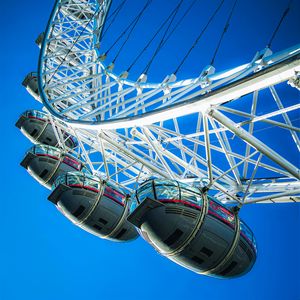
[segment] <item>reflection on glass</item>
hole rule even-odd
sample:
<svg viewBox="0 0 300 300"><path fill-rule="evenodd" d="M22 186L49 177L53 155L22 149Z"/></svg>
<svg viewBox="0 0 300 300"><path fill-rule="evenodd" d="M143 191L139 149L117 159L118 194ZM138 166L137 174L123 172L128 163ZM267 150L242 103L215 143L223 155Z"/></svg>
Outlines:
<svg viewBox="0 0 300 300"><path fill-rule="evenodd" d="M112 199L116 200L120 202L124 202L126 195L119 192L120 191L115 190L111 187L106 185L104 192L104 196L105 196Z"/></svg>
<svg viewBox="0 0 300 300"><path fill-rule="evenodd" d="M36 110L30 110L26 111L23 115L27 117L32 117L41 119L46 120L47 118L47 117L46 113L41 112Z"/></svg>
<svg viewBox="0 0 300 300"><path fill-rule="evenodd" d="M66 175L62 175L60 176L55 180L53 184L52 189L54 189L60 184L65 184L66 180Z"/></svg>
<svg viewBox="0 0 300 300"><path fill-rule="evenodd" d="M80 162L76 159L67 155L63 158L63 162L76 169L79 170L81 169L81 162Z"/></svg>
<svg viewBox="0 0 300 300"><path fill-rule="evenodd" d="M189 201L197 203L198 202L197 199L197 194L195 192L182 188L181 189L181 199L186 200L184 201Z"/></svg>
<svg viewBox="0 0 300 300"><path fill-rule="evenodd" d="M235 221L234 214L231 212L226 208L214 201L210 198L209 203L209 214L225 222L231 224L234 228Z"/></svg>
<svg viewBox="0 0 300 300"><path fill-rule="evenodd" d="M169 199L179 199L179 188L173 185L174 186L168 185L156 185L155 183L155 189L156 195L158 200Z"/></svg>
<svg viewBox="0 0 300 300"><path fill-rule="evenodd" d="M62 152L58 149L54 147L48 145L44 145L40 144L35 146L28 151L35 154L45 154L57 157L60 157L61 153Z"/></svg>
<svg viewBox="0 0 300 300"><path fill-rule="evenodd" d="M192 193L199 194L200 196L200 192L199 189L198 189L194 187L184 183L178 182L180 188L182 191L182 189L190 191Z"/></svg>
<svg viewBox="0 0 300 300"><path fill-rule="evenodd" d="M201 206L202 204L202 197L200 191L196 188L190 186L173 180L153 179L155 180L149 180L143 183L138 189L136 194L138 199L140 202L144 201L147 197L156 200L173 200L191 202L196 203Z"/></svg>
<svg viewBox="0 0 300 300"><path fill-rule="evenodd" d="M139 187L136 193L136 196L139 202L145 201L144 200L148 197L154 199L154 195L152 185L152 181L147 181Z"/></svg>
<svg viewBox="0 0 300 300"><path fill-rule="evenodd" d="M244 222L240 220L240 225L241 235L246 239L249 244L253 246L256 251L256 242L253 234L251 230Z"/></svg>
<svg viewBox="0 0 300 300"><path fill-rule="evenodd" d="M106 185L112 188L116 191L120 193L121 194L125 194L124 191L115 184L114 183L109 181L110 182L106 182Z"/></svg>
<svg viewBox="0 0 300 300"><path fill-rule="evenodd" d="M108 182L103 183L99 177L93 175L75 171L76 172L69 172L66 174L59 176L55 181L53 185L53 189L57 187L60 184L64 184L68 186L74 186L92 189L93 190L100 191L101 186L105 185L104 191L104 195L110 198L112 198L120 202L124 202L126 198L126 193L121 190L122 189L116 187L113 183L106 183Z"/></svg>
<svg viewBox="0 0 300 300"><path fill-rule="evenodd" d="M76 157L69 153L67 155L58 148L48 145L38 144L31 148L28 152L31 153L39 155L47 155L59 158L64 155L63 159L63 163L64 163L70 166L79 171L82 171L83 173L90 174L90 172L84 164Z"/></svg>
<svg viewBox="0 0 300 300"><path fill-rule="evenodd" d="M98 190L100 189L100 185L99 181L97 181L93 179L86 177L85 176L85 180L84 185L86 185Z"/></svg>

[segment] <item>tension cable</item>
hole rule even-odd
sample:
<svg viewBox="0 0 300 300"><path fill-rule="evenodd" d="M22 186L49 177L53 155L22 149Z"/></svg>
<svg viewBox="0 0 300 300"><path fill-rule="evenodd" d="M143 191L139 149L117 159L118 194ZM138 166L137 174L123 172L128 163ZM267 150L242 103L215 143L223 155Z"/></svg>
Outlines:
<svg viewBox="0 0 300 300"><path fill-rule="evenodd" d="M183 0L180 0L180 1L178 4L171 13L168 19L170 20L168 26L167 26L163 35L157 47L150 60L146 66L143 72L141 73L146 74L147 74L152 63L154 59L157 55L158 53L161 49L164 43L164 41L169 30L178 12L180 7L182 4Z"/></svg>
<svg viewBox="0 0 300 300"><path fill-rule="evenodd" d="M147 8L150 4L151 4L152 0L148 0L146 4L139 15L136 18L135 22L134 22L132 27L127 35L127 36L123 43L119 49L115 57L112 62L113 63L115 63L116 60L124 47L128 41L132 33L140 19Z"/></svg>
<svg viewBox="0 0 300 300"><path fill-rule="evenodd" d="M271 48L272 43L283 22L289 11L293 0L290 0L287 7L284 11L278 24L274 31L268 44L267 45L268 48Z"/></svg>
<svg viewBox="0 0 300 300"><path fill-rule="evenodd" d="M213 65L217 54L221 45L223 39L230 25L230 22L233 15L234 10L237 4L238 0L235 0L235 1L229 15L224 28L220 38L218 44L216 48L210 64L211 65Z"/></svg>
<svg viewBox="0 0 300 300"><path fill-rule="evenodd" d="M160 32L165 26L167 23L172 17L176 8L175 9L174 8L170 14L159 27L156 31L152 37L145 46L136 57L131 64L127 69L127 71L128 73L131 69L136 63L143 54L148 48L150 45Z"/></svg>
<svg viewBox="0 0 300 300"><path fill-rule="evenodd" d="M191 47L190 48L178 66L174 73L176 75L177 73L180 69L188 57L199 41L205 32L208 27L215 17L218 12L221 8L224 2L224 0L222 0L211 16L207 23L198 36Z"/></svg>
<svg viewBox="0 0 300 300"><path fill-rule="evenodd" d="M105 29L102 34L102 38L101 36L102 40L103 38L116 19L122 9L124 5L127 0L125 0L118 5L118 6L112 13L109 17L110 19L113 15L114 16L108 25Z"/></svg>
<svg viewBox="0 0 300 300"><path fill-rule="evenodd" d="M148 0L146 4L139 13L130 23L125 29L118 37L115 41L105 53L104 55L106 56L113 48L126 33L129 29L129 28L133 26L133 28L134 28L140 18L146 9L152 1L153 0Z"/></svg>

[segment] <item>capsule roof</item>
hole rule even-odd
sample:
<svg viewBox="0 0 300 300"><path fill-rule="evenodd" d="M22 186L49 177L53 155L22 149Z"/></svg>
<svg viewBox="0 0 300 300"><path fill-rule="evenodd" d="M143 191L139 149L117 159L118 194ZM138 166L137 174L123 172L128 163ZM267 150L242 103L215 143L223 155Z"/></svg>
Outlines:
<svg viewBox="0 0 300 300"><path fill-rule="evenodd" d="M27 87L27 85L32 81L30 80L37 79L37 72L31 72L27 74L22 83L23 86Z"/></svg>
<svg viewBox="0 0 300 300"><path fill-rule="evenodd" d="M145 189L149 188L153 189L153 193L156 193L155 189L159 188L163 188L166 192L166 197L176 198L180 199L184 195L185 198L190 199L193 201L197 201L201 196L201 194L200 190L195 187L186 184L175 180L161 179L148 179L148 180L144 182L140 185L136 191L136 196L139 201L141 197L140 193L141 195L145 194L142 191ZM189 193L189 197L187 196Z"/></svg>
<svg viewBox="0 0 300 300"><path fill-rule="evenodd" d="M100 190L100 187L103 185L109 186L119 193L125 196L126 196L126 193L122 189L118 187L113 183L112 182L103 180L99 177L90 173L85 173L78 171L72 171L74 172L69 172L66 174L62 175L58 177L57 178L53 184L52 190L53 189L54 189L60 184L79 184L83 186L88 186L93 187L98 190Z"/></svg>
<svg viewBox="0 0 300 300"><path fill-rule="evenodd" d="M44 120L47 120L48 118L46 113L41 111L35 110L28 110L22 113L22 115L26 117L37 117Z"/></svg>
<svg viewBox="0 0 300 300"><path fill-rule="evenodd" d="M57 157L66 156L64 157L69 157L70 159L69 163L72 163L72 161L76 162L80 162L84 167L83 168L85 173L90 174L90 172L86 167L84 163L84 162L81 161L80 158L75 157L73 154L69 153L67 153L61 149L53 146L41 144L36 144L38 145L35 145L26 152L26 154L29 153L35 154L37 155L42 154L46 154L50 156Z"/></svg>

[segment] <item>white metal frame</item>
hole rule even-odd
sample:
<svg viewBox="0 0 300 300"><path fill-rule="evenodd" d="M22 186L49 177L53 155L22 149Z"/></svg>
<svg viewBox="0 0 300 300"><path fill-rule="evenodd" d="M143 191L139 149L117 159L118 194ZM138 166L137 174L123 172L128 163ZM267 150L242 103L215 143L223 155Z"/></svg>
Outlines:
<svg viewBox="0 0 300 300"><path fill-rule="evenodd" d="M80 141L77 150L81 154L94 173L113 181L130 191L134 190L137 184L152 175L180 180L201 187L207 186L213 195L224 203L237 203L241 205L257 202L300 202L299 148L299 121L296 117L300 107L299 95L296 91L300 68L300 44L273 55L269 49L258 52L251 62L230 70L214 73L205 69L198 78L176 81L175 75L168 75L162 83L148 83L144 74L135 82L128 80L126 71L118 76L113 73L113 65L104 66L99 50L99 41L102 29L111 0L88 0L59 0L56 4L48 24L41 51L39 70L39 84L42 101L56 126L73 134ZM276 88L282 85L291 90L297 99L292 103L285 101ZM292 157L277 150L275 141L279 134L288 146ZM288 80L292 86L285 85Z"/></svg>

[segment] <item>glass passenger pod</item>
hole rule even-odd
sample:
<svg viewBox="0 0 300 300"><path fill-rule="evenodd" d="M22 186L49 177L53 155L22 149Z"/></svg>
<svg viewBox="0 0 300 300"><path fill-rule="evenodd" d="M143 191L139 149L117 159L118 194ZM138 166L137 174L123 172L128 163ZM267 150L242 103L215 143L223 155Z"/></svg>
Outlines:
<svg viewBox="0 0 300 300"><path fill-rule="evenodd" d="M60 175L70 171L81 171L87 173L91 173L80 160L67 153L64 153L61 149L47 145L40 144L33 147L27 152L21 164L36 180L44 186L50 189L55 179Z"/></svg>
<svg viewBox="0 0 300 300"><path fill-rule="evenodd" d="M23 113L15 124L21 131L32 143L37 144L43 144L53 146L57 146L58 142L52 125L46 113L36 110L28 110ZM63 132L63 136L65 145L69 148L75 148L78 144L76 138L65 132Z"/></svg>
<svg viewBox="0 0 300 300"><path fill-rule="evenodd" d="M26 75L25 79L23 80L22 84L27 90L37 101L41 102L41 101L38 88L38 81L37 72L30 72L30 73Z"/></svg>
<svg viewBox="0 0 300 300"><path fill-rule="evenodd" d="M202 207L202 197L199 190L186 184L175 181L167 180L155 180L149 180L143 183L137 190L136 195L138 202L143 202L147 198L153 199L163 203L177 204L193 208L200 211ZM233 229L235 228L235 217L233 213L211 197L212 196L208 196L209 202L208 215L220 221ZM241 235L248 243L252 247L256 250L256 245L253 233L249 227L241 220L240 223L241 231Z"/></svg>
<svg viewBox="0 0 300 300"><path fill-rule="evenodd" d="M129 206L126 205L126 194L110 182L105 182L98 177L90 174L85 174L81 172L69 172L64 175L58 177L53 185L53 191L48 199L55 204L61 213L63 214L76 225L89 232L99 237L109 239L115 241L128 241L137 238L138 234L134 226L127 221L127 217L129 213Z"/></svg>
<svg viewBox="0 0 300 300"><path fill-rule="evenodd" d="M188 236L202 209L203 201L200 191L193 187L176 181L170 180L151 179L141 184L136 193L137 203L141 203L135 211L131 215L129 219L135 225L140 228L140 232L144 239L153 245L160 253L167 253L177 248ZM135 220L132 219L135 214Z"/></svg>
<svg viewBox="0 0 300 300"><path fill-rule="evenodd" d="M237 218L232 212L210 197L205 198L198 189L175 181L165 180L148 180L138 188L136 195L139 205L129 217L129 221L138 226L142 236L147 241L158 251L175 262L195 272L218 277L233 277L242 275L251 269L256 259L255 241L251 230L241 221L241 233L237 229ZM203 200L207 201L207 213L205 209Z"/></svg>
<svg viewBox="0 0 300 300"><path fill-rule="evenodd" d="M36 45L40 48L42 47L43 39L44 41L45 33L43 32L41 33L40 33L38 37L37 37L35 41Z"/></svg>

